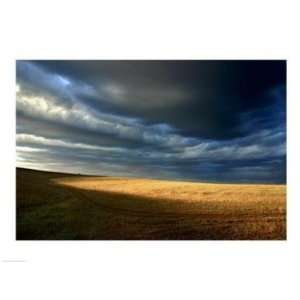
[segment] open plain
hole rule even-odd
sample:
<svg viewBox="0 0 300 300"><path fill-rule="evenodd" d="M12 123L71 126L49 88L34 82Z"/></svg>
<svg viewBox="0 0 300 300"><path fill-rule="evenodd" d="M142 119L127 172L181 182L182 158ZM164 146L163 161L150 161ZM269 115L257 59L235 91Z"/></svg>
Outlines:
<svg viewBox="0 0 300 300"><path fill-rule="evenodd" d="M17 168L17 240L281 240L286 239L286 185L218 184L142 179L85 176L39 171Z"/></svg>

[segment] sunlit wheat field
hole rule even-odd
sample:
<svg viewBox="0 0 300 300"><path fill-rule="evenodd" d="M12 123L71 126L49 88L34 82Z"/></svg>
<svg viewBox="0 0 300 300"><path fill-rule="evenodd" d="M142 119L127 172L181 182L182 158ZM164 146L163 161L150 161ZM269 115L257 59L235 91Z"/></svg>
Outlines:
<svg viewBox="0 0 300 300"><path fill-rule="evenodd" d="M44 240L68 239L91 240L227 240L271 239L278 240L286 239L286 185L278 185L217 184L141 179L85 176L33 171L22 169L17 169L17 239Z"/></svg>

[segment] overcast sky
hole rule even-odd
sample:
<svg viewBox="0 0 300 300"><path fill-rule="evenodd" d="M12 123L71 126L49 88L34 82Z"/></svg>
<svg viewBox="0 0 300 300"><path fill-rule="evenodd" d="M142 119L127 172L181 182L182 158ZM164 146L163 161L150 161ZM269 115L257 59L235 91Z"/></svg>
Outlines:
<svg viewBox="0 0 300 300"><path fill-rule="evenodd" d="M92 174L119 176L130 176L207 181L284 183L286 179L286 65L284 61L16 61L17 87L17 166L37 169Z"/></svg>

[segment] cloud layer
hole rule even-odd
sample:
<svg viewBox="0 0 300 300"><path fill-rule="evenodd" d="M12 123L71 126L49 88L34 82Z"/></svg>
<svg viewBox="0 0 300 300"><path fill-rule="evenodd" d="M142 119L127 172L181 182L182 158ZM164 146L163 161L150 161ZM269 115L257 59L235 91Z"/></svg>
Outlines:
<svg viewBox="0 0 300 300"><path fill-rule="evenodd" d="M17 61L17 151L18 165L33 168L91 174L122 176L136 176L207 181L269 182L286 182L286 107L285 62L281 61Z"/></svg>

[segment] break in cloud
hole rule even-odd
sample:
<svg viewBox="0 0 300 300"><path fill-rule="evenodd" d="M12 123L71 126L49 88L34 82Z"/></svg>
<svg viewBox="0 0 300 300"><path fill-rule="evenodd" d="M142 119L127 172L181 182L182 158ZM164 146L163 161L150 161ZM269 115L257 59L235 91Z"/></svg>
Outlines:
<svg viewBox="0 0 300 300"><path fill-rule="evenodd" d="M79 173L120 176L133 176L210 181L247 182L286 182L286 65L284 61L17 61L17 165L30 168Z"/></svg>

